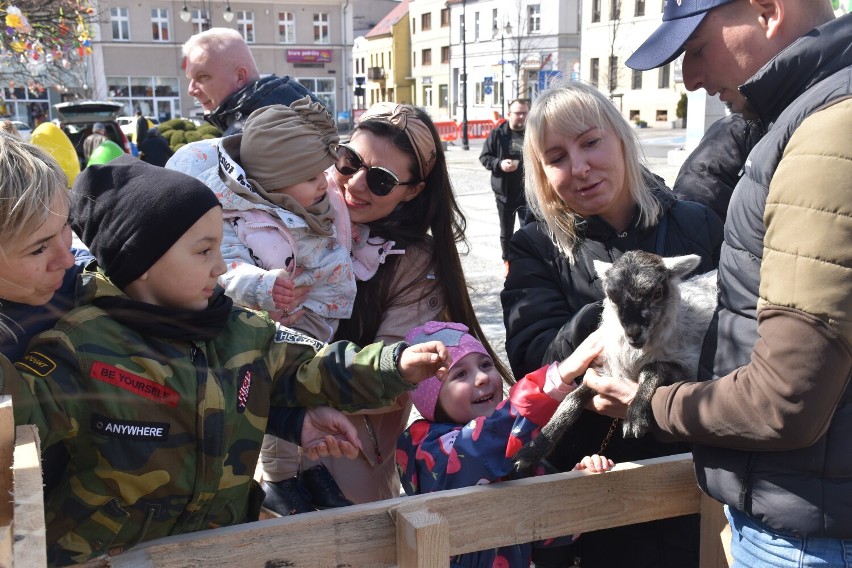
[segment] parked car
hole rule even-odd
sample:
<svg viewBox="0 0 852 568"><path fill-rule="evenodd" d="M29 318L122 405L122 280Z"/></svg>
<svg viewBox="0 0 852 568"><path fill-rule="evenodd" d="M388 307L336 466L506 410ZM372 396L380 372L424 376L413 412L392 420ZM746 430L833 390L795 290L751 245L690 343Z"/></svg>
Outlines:
<svg viewBox="0 0 852 568"><path fill-rule="evenodd" d="M127 138L130 139L134 131L136 124L136 116L118 116L116 121ZM159 119L155 117L146 115L146 119L155 126L159 125L160 123Z"/></svg>
<svg viewBox="0 0 852 568"><path fill-rule="evenodd" d="M25 122L17 120L9 120L13 124L20 135L21 139L25 142L29 142L31 140L32 128Z"/></svg>
<svg viewBox="0 0 852 568"><path fill-rule="evenodd" d="M106 128L108 138L117 144L127 153L131 152L129 141L117 122L118 113L122 111L124 107L123 103L104 101L83 100L59 103L54 106L59 118L59 126L72 142L80 161L81 169L86 166L83 156L83 141L92 131L92 126L97 122L103 123Z"/></svg>

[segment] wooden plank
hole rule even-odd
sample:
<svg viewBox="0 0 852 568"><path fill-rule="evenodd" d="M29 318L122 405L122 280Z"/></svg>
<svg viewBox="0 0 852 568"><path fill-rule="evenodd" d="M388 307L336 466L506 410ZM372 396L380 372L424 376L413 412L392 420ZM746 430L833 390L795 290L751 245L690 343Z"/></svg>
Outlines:
<svg viewBox="0 0 852 568"><path fill-rule="evenodd" d="M700 568L728 568L731 561L729 554L730 533L722 504L703 493L700 499L701 526L700 531L700 551L699 564Z"/></svg>
<svg viewBox="0 0 852 568"><path fill-rule="evenodd" d="M700 499L689 453L639 462L619 464L613 471L598 475L580 471L391 500L263 521L152 541L111 559L112 568L172 567L216 565L225 568L245 568L249 566L331 566L388 567L397 564L396 517L425 511L442 516L449 529L449 555L669 517L697 513ZM505 515L506 510L536 511L536 515ZM482 530L482 519L488 519L488 531Z"/></svg>
<svg viewBox="0 0 852 568"><path fill-rule="evenodd" d="M13 518L13 508L12 497L13 477L12 470L15 439L15 429L11 395L2 395L0 399L0 526L10 526Z"/></svg>
<svg viewBox="0 0 852 568"><path fill-rule="evenodd" d="M400 505L401 512L425 508L446 518L450 528L450 551L452 555L513 544L696 513L699 508L700 493L695 482L691 454L683 454L618 465L606 474L592 474L584 471L558 474L406 498ZM527 515L504 515L508 511L536 511ZM482 531L482 519L488 519L489 530Z"/></svg>
<svg viewBox="0 0 852 568"><path fill-rule="evenodd" d="M24 425L16 428L16 440L14 454L14 560L15 566L33 568L46 566L46 541L44 507L43 487L39 440L36 427L32 425Z"/></svg>
<svg viewBox="0 0 852 568"><path fill-rule="evenodd" d="M4 395L0 397L0 568L7 568L12 566L13 552L12 524L13 514L13 503L12 498L13 478L12 469L14 445L14 420L11 396Z"/></svg>
<svg viewBox="0 0 852 568"><path fill-rule="evenodd" d="M446 566L449 558L449 531L447 522L442 516L423 510L410 512L401 512L396 516L397 533L397 561L399 568L442 568Z"/></svg>

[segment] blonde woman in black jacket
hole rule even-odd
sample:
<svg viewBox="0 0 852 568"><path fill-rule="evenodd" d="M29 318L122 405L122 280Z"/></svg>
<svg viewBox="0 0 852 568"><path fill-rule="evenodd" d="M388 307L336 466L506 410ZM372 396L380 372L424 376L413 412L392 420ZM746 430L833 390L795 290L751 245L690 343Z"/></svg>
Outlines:
<svg viewBox="0 0 852 568"><path fill-rule="evenodd" d="M639 144L632 129L611 102L595 89L574 81L543 92L533 105L527 122L524 151L527 202L538 220L514 234L509 251L510 270L501 297L506 328L506 350L513 372L517 377L551 362L565 358L598 326L604 294L591 262L596 259L612 262L627 250L645 250L667 256L695 253L702 258L696 274L716 268L723 227L717 216L704 205L676 200L668 188L641 165ZM633 567L698 566L698 524L696 518L665 520L587 533L568 548L544 551L534 558L536 566ZM652 437L625 440L611 418L586 411L550 457L550 466L567 472L584 456L604 451L617 462L649 458L688 451L688 447L658 442Z"/></svg>

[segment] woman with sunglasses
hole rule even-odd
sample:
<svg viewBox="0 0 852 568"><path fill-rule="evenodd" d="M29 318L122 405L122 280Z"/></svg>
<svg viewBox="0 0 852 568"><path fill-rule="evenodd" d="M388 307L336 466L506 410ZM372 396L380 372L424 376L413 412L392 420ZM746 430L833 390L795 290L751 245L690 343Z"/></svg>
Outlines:
<svg viewBox="0 0 852 568"><path fill-rule="evenodd" d="M340 321L335 340L392 342L402 340L410 329L431 320L463 322L486 347L493 359L508 373L489 345L478 323L468 294L457 245L464 242L465 219L453 193L439 136L426 111L406 104L377 103L363 115L349 142L340 146L336 165L328 170L329 192L335 192L345 205L343 226L351 226L353 250L365 245L387 252L374 260L380 264L372 278L358 282L352 319ZM392 406L349 416L359 433L363 450L357 460L322 459L347 498L357 504L398 497L400 485L395 465L396 441L407 425L411 404L406 394ZM323 481L314 477L268 487L267 503L285 514L296 509L307 500L320 507L337 505L334 495L323 496ZM260 456L264 467L272 467L271 460L285 460L294 474L300 469L297 447L291 446L285 451L279 443L275 456L269 454ZM274 468L289 467L278 463Z"/></svg>

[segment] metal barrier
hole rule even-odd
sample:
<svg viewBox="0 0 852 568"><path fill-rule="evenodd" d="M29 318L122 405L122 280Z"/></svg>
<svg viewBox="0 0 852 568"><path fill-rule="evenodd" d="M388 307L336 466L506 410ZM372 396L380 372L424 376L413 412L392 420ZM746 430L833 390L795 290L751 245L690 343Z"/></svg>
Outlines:
<svg viewBox="0 0 852 568"><path fill-rule="evenodd" d="M445 142L450 142L458 139L460 131L459 124L454 121L433 122L439 134L441 140Z"/></svg>

